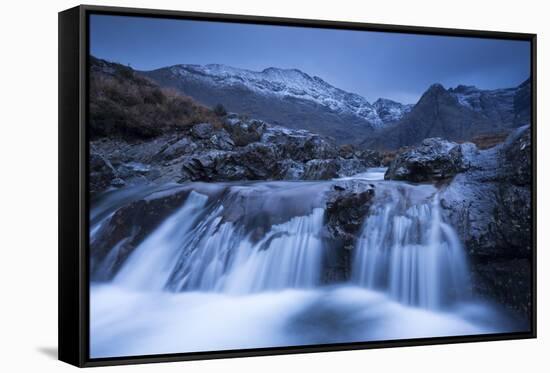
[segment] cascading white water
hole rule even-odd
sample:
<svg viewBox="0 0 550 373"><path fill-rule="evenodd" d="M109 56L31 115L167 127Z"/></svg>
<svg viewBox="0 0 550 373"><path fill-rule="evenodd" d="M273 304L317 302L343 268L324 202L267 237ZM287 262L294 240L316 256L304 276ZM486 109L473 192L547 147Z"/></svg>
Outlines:
<svg viewBox="0 0 550 373"><path fill-rule="evenodd" d="M453 302L464 300L470 285L465 255L461 244L453 228L442 221L438 196L435 191L428 191L428 196L419 198L416 202L409 197L411 186L404 188L392 188L379 191L383 194L376 197L357 243L353 260L352 279L355 283L368 288L382 290L401 303L433 309L440 308ZM412 193L427 194L417 186Z"/></svg>
<svg viewBox="0 0 550 373"><path fill-rule="evenodd" d="M95 267L99 274L90 286L90 355L96 357L301 345L457 335L514 331L516 327L492 308L478 303L466 304L469 285L467 265L461 244L453 228L443 221L435 186L383 181L384 169L374 169L356 178L375 185L375 196L353 253L351 279L348 283L322 284L323 272L330 260L331 243L325 230L325 195L336 181L314 182L256 182L239 185L193 183L156 189L122 190L99 202L92 213L91 246L100 242L117 210L131 202L131 194L138 200L165 196L174 191L188 193L185 202L149 234L130 254L111 281L104 282L118 265L118 259L130 237L121 238Z"/></svg>
<svg viewBox="0 0 550 373"><path fill-rule="evenodd" d="M159 290L164 287L176 263L174 259L180 247L188 239L188 233L201 214L208 199L207 196L192 191L189 195L184 205L166 220L137 247L127 260L114 279L114 283L138 289Z"/></svg>
<svg viewBox="0 0 550 373"><path fill-rule="evenodd" d="M285 223L273 226L269 232L257 243L253 247L242 245L232 266L232 270L228 275L223 285L223 290L230 292L243 293L255 292L265 290L279 290L287 288L311 288L320 284L323 253L323 247L320 236L323 225L324 210L316 207L310 215L295 217Z"/></svg>
<svg viewBox="0 0 550 373"><path fill-rule="evenodd" d="M114 283L120 285L137 289L160 290L167 288L176 291L192 290L205 291L220 291L232 293L247 293L288 288L310 288L320 284L320 278L323 255L323 246L319 236L323 227L324 210L316 207L310 215L293 217L289 221L272 226L262 239L254 243L230 222L223 222L222 214L224 206L220 205L205 215L205 207L208 197L193 191L181 208L168 218L137 247L114 278ZM109 254L103 262L111 261Z"/></svg>

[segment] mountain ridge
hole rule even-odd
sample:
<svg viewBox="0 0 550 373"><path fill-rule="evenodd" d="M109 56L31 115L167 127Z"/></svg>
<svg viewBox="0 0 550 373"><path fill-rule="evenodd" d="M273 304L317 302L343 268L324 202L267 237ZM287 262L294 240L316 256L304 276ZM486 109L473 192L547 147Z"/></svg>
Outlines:
<svg viewBox="0 0 550 373"><path fill-rule="evenodd" d="M289 69L269 67L259 71L237 68L221 64L194 65L180 64L143 73L154 76L156 71L167 69L176 77L185 78L191 77L204 79L206 83L216 84L218 87L226 85L233 86L242 85L249 89L262 94L284 97L289 97L308 100L325 107L335 112L355 115L369 122L373 127L378 128L384 125L372 104L361 95L343 90L334 86L317 76L312 76L298 69L293 68Z"/></svg>
<svg viewBox="0 0 550 373"><path fill-rule="evenodd" d="M484 90L471 86L460 85L454 88L445 89L440 83L432 84L410 111L394 124L381 130L361 143L365 146L376 149L397 149L404 146L418 145L424 138L435 137L441 137L453 141L470 141L474 136L507 132L515 128L530 123L530 78L516 87L491 90Z"/></svg>
<svg viewBox="0 0 550 373"><path fill-rule="evenodd" d="M389 150L417 144L426 137L443 137L453 141L469 141L473 136L505 132L530 122L530 79L513 88L482 89L469 85L459 85L447 89L439 83L434 83L425 91L416 104L403 104L388 98L380 98L372 103L360 95L348 92L333 86L318 76L314 76L295 68L268 67L260 71L237 68L222 64L179 64L149 71L136 71L141 75L148 78L162 87L174 89L208 107L213 107L220 103L229 111L293 129L303 129L334 138L339 144L352 143L383 150Z"/></svg>

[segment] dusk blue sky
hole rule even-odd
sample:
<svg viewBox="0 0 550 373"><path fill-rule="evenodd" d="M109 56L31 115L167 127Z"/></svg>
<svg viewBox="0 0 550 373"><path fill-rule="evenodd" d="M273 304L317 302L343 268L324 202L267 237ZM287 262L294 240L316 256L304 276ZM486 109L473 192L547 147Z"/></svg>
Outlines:
<svg viewBox="0 0 550 373"><path fill-rule="evenodd" d="M92 15L90 26L91 54L97 57L124 64L130 64L134 69L149 70L177 64L201 64L218 63L258 71L268 67L297 68L312 76L318 76L336 87L362 95L372 102L381 96L405 103L415 103L423 92L433 83L440 83L449 88L460 84L473 85L486 89L502 88L516 86L530 76L530 44L524 41L432 36L404 34L258 25L116 16Z"/></svg>

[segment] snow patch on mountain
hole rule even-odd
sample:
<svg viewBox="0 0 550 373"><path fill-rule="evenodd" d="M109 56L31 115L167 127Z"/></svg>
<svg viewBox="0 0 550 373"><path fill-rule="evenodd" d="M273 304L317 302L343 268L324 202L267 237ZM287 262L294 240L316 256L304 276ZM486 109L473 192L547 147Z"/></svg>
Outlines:
<svg viewBox="0 0 550 373"><path fill-rule="evenodd" d="M385 123L392 123L397 121L403 117L406 114L411 111L414 105L410 104L402 104L389 99L380 98L374 102L373 105L382 121Z"/></svg>
<svg viewBox="0 0 550 373"><path fill-rule="evenodd" d="M449 89L449 92L457 99L458 103L472 110L480 112L481 111L492 102L495 102L502 109L512 111L513 109L514 97L518 88L511 88L488 90L482 90L474 86L459 85L455 88Z"/></svg>
<svg viewBox="0 0 550 373"><path fill-rule="evenodd" d="M379 128L390 122L394 122L404 113L410 110L409 105L404 105L388 100L383 101L392 104L387 108L381 103L376 107L370 103L362 96L336 88L317 76L311 76L297 69L284 69L271 67L260 71L254 71L236 68L220 64L209 64L207 65L177 65L170 68L171 73L186 79L195 79L218 87L229 86L242 86L262 95L277 96L281 98L293 98L307 100L327 108L334 112L352 114L367 121L374 128ZM380 115L379 110L385 114Z"/></svg>

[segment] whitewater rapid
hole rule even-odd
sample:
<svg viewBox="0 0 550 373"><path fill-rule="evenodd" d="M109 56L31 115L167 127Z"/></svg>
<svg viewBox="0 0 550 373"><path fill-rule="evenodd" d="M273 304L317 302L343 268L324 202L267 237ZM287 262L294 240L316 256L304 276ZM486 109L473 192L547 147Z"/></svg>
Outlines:
<svg viewBox="0 0 550 373"><path fill-rule="evenodd" d="M258 182L224 185L224 194L212 194L219 186L197 183L128 189L109 194L94 203L91 213L91 249L116 211L134 200L154 198L183 190L189 191L184 203L165 219L136 247L109 281L93 280L90 286L90 357L103 357L290 346L509 332L514 330L515 325L494 306L473 298L465 251L453 228L442 219L436 187L383 181L384 168L375 168L354 177L322 182ZM338 284L325 284L322 277L330 245L326 238L324 196L334 183L347 180L372 181L376 191L371 207L351 254L351 272L349 281ZM96 270L99 280L112 270L126 237L109 251Z"/></svg>

